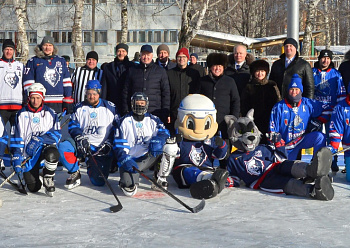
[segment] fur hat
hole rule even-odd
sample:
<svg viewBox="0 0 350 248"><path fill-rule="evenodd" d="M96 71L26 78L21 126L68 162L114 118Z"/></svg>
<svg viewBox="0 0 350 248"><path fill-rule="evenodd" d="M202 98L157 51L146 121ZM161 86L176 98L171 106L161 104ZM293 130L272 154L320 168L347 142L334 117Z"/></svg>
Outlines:
<svg viewBox="0 0 350 248"><path fill-rule="evenodd" d="M269 69L269 63L267 61L263 60L256 60L250 64L250 72L252 76L253 74L253 78L255 73L258 70L264 70L266 72L266 76L268 75L270 70Z"/></svg>
<svg viewBox="0 0 350 248"><path fill-rule="evenodd" d="M292 88L299 88L302 93L303 91L302 79L301 79L298 74L294 74L292 77L291 81L288 87L288 90Z"/></svg>
<svg viewBox="0 0 350 248"><path fill-rule="evenodd" d="M168 52L169 56L170 55L170 51L169 47L165 44L162 44L158 46L157 49L157 55L159 55L160 51L164 50Z"/></svg>
<svg viewBox="0 0 350 248"><path fill-rule="evenodd" d="M208 68L210 68L215 65L221 65L225 68L227 67L228 59L226 54L220 53L212 53L208 55L206 60Z"/></svg>
<svg viewBox="0 0 350 248"><path fill-rule="evenodd" d="M47 43L54 45L54 38L50 36L45 36L42 40L42 41L40 45L42 46Z"/></svg>

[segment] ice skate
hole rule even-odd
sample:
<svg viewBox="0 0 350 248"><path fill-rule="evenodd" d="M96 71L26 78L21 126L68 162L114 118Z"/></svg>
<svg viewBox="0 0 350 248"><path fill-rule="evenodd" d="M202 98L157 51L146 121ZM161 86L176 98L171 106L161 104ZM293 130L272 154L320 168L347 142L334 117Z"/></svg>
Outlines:
<svg viewBox="0 0 350 248"><path fill-rule="evenodd" d="M218 193L219 191L219 187L217 183L213 180L209 179L210 180L203 180L195 183L190 186L190 193L193 198L198 199L207 199L215 197Z"/></svg>
<svg viewBox="0 0 350 248"><path fill-rule="evenodd" d="M307 175L310 177L315 178L328 175L329 172L331 167L332 161L332 152L326 147L324 147L319 150L311 163L306 169Z"/></svg>
<svg viewBox="0 0 350 248"><path fill-rule="evenodd" d="M323 176L321 177L316 179L315 184L310 194L311 197L319 200L323 200L328 201L333 199L334 195L334 190L332 186L331 181L328 176Z"/></svg>
<svg viewBox="0 0 350 248"><path fill-rule="evenodd" d="M122 190L125 195L130 197L135 195L137 193L137 189L138 187L135 183L135 185L128 187L122 186L124 185L119 185L120 189Z"/></svg>
<svg viewBox="0 0 350 248"><path fill-rule="evenodd" d="M224 169L217 169L213 174L211 178L211 180L215 180L218 185L219 189L218 188L218 193L220 193L225 187L226 182L229 175L228 171Z"/></svg>
<svg viewBox="0 0 350 248"><path fill-rule="evenodd" d="M43 178L43 184L45 188L45 192L48 196L53 197L53 193L55 192L55 188L53 179L53 175L45 175Z"/></svg>
<svg viewBox="0 0 350 248"><path fill-rule="evenodd" d="M68 179L67 177L66 184L65 186L69 189L67 190L70 190L77 187L81 184L81 175L79 169L78 171L71 173L71 174Z"/></svg>

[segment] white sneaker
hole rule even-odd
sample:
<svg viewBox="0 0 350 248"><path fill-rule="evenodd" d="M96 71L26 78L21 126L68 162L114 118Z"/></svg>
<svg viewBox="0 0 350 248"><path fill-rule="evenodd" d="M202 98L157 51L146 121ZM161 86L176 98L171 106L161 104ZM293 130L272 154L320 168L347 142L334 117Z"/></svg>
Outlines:
<svg viewBox="0 0 350 248"><path fill-rule="evenodd" d="M130 197L135 195L137 193L137 189L138 187L135 183L135 185L130 187L126 187L119 185L120 189L122 190L125 195Z"/></svg>

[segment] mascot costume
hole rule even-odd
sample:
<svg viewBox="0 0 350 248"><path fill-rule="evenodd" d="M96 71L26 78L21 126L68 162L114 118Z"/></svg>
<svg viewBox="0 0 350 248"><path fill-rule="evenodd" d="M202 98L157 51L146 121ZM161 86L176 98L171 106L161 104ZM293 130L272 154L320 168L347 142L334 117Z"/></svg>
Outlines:
<svg viewBox="0 0 350 248"><path fill-rule="evenodd" d="M253 122L253 118L254 110L252 109L248 112L246 117L237 118L229 115L225 116L225 120L228 126L228 132L232 145L239 149L230 155L227 168L229 172L228 187L239 187L241 179L246 186L255 189L261 189L269 192L282 193L306 197L311 197L320 200L332 200L334 196L334 191L329 177L328 176L332 160L332 153L328 148L324 147L319 150L313 160L310 164L300 161L293 161L287 160L287 154L282 140L280 134L274 133L270 133L268 138L273 145L259 145L261 133ZM308 184L299 179L308 177L312 178L315 184Z"/></svg>
<svg viewBox="0 0 350 248"><path fill-rule="evenodd" d="M163 148L163 156L160 165L160 169L157 175L158 179L165 177L170 174L171 169L173 168L172 175L179 188L190 188L191 197L198 199L208 199L214 197L224 189L228 176L228 171L221 169L215 169L213 166L214 159L223 159L227 152L227 143L220 137L215 135L219 126L216 121L216 110L213 102L205 96L197 94L192 94L184 98L180 104L178 111L177 119L175 123L175 128L179 132L174 139L168 139Z"/></svg>

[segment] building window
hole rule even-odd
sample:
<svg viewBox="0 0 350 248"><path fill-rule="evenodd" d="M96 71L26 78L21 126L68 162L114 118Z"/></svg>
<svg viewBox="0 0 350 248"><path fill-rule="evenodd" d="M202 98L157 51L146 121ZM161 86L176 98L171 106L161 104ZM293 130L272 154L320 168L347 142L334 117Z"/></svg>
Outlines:
<svg viewBox="0 0 350 248"><path fill-rule="evenodd" d="M121 42L122 32L119 30L117 30L117 40L116 38L118 44L119 43Z"/></svg>
<svg viewBox="0 0 350 248"><path fill-rule="evenodd" d="M71 43L72 41L72 32L70 31L46 31L45 34L47 36L52 36L54 38L54 42L57 43ZM36 32L35 35L36 37Z"/></svg>
<svg viewBox="0 0 350 248"><path fill-rule="evenodd" d="M30 44L37 44L37 32L35 31L27 31L27 35L28 41Z"/></svg>
<svg viewBox="0 0 350 248"><path fill-rule="evenodd" d="M6 38L5 37L5 32L0 32L0 44L1 42L1 45Z"/></svg>
<svg viewBox="0 0 350 248"><path fill-rule="evenodd" d="M169 31L168 30L164 30L163 32L164 40L163 38L164 43L170 42L169 41L169 36L168 38L169 34Z"/></svg>
<svg viewBox="0 0 350 248"><path fill-rule="evenodd" d="M95 31L95 43L107 43L107 31ZM83 42L86 43L91 43L91 31L83 31Z"/></svg>
<svg viewBox="0 0 350 248"><path fill-rule="evenodd" d="M91 43L91 32L89 31L84 31L83 34L83 42L86 43Z"/></svg>
<svg viewBox="0 0 350 248"><path fill-rule="evenodd" d="M153 42L153 32L152 31L148 31L148 42L151 43Z"/></svg>
<svg viewBox="0 0 350 248"><path fill-rule="evenodd" d="M177 42L177 31L170 31L170 42Z"/></svg>
<svg viewBox="0 0 350 248"><path fill-rule="evenodd" d="M130 30L128 31L127 42L130 43L177 43L178 37L177 39L178 31L176 30ZM121 30L117 30L117 42L119 43L121 40Z"/></svg>
<svg viewBox="0 0 350 248"><path fill-rule="evenodd" d="M139 31L139 42L141 43L145 43L146 41L146 32L144 31Z"/></svg>
<svg viewBox="0 0 350 248"><path fill-rule="evenodd" d="M162 42L161 39L161 31L154 31L154 42L157 43L161 43Z"/></svg>
<svg viewBox="0 0 350 248"><path fill-rule="evenodd" d="M53 32L52 31L52 36L54 39L54 41L55 43L59 43L59 32L57 31Z"/></svg>

